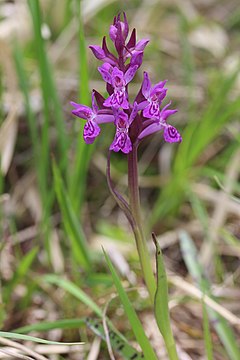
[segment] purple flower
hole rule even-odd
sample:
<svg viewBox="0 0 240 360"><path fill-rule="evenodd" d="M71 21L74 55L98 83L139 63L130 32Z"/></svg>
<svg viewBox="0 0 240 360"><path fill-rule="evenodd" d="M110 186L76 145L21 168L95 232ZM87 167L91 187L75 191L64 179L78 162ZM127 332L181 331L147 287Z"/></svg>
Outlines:
<svg viewBox="0 0 240 360"><path fill-rule="evenodd" d="M148 120L148 123L144 130L142 131L138 137L139 141L140 140L145 137L156 132L163 130L163 134L165 141L170 143L177 142L181 142L182 138L180 134L177 130L177 129L170 125L166 123L167 118L178 111L177 109L169 110L168 109L169 105L170 106L171 102L165 106L160 112L159 118L153 118L152 121Z"/></svg>
<svg viewBox="0 0 240 360"><path fill-rule="evenodd" d="M129 118L128 116L124 111L120 110L114 110L115 116L116 133L114 139L110 147L110 150L117 152L121 150L123 153L127 154L132 151L132 143L128 133L129 133L129 128L136 116L138 111L138 107L136 101L133 106L133 109Z"/></svg>
<svg viewBox="0 0 240 360"><path fill-rule="evenodd" d="M89 47L92 51L94 55L97 59L108 63L112 65L116 65L118 62L117 58L109 51L106 42L106 37L104 37L102 41L102 47L101 47L97 45L89 45Z"/></svg>
<svg viewBox="0 0 240 360"><path fill-rule="evenodd" d="M142 138L158 131L163 131L163 136L166 141L171 143L183 141L177 129L167 123L167 118L178 110L168 110L170 103L161 109L162 102L166 95L167 91L165 87L166 81L162 81L152 86L147 72L144 72L144 76L142 85L137 94L133 106L129 101L128 84L131 82L142 63L145 48L150 39L142 39L137 42L135 28L129 33L129 25L125 13L117 15L109 29L109 35L114 45L116 52L114 53L110 52L104 35L101 46L95 45L89 46L95 57L104 63L98 69L103 79L106 83L106 88L108 95L106 99L94 89L92 93L92 108L87 106L71 102L74 109L72 113L81 118L87 120L84 127L83 136L86 143L91 144L99 134L101 130L99 125L102 123L114 122L116 129L115 137L109 149L117 152L121 151L126 154L132 151L133 147L138 145Z"/></svg>
<svg viewBox="0 0 240 360"><path fill-rule="evenodd" d="M117 37L123 37L121 38L125 41L128 35L129 29L129 27L127 19L125 12L123 14L124 18L124 22L120 21L120 15L119 13L117 17L114 17L113 25L110 25L109 34L110 37L113 42L115 43L117 39ZM118 34L119 33L121 34Z"/></svg>
<svg viewBox="0 0 240 360"><path fill-rule="evenodd" d="M114 121L114 117L112 113L109 113L109 110L98 110L98 106L97 106L95 97L95 93L96 92L92 91L92 108L89 107L84 105L78 104L74 102L70 102L73 107L75 107L75 109L71 111L74 115L80 118L87 120L87 121L84 127L83 135L84 139L87 144L92 144L97 136L99 135L101 129L100 128L98 124L112 122Z"/></svg>
<svg viewBox="0 0 240 360"><path fill-rule="evenodd" d="M137 30L133 29L132 33L128 42L125 47L123 53L124 61L125 63L126 59L130 57L131 59L130 61L131 65L136 65L137 63L138 67L140 67L142 63L143 55L144 50L149 41L149 39L142 39L138 42L136 44L136 31Z"/></svg>
<svg viewBox="0 0 240 360"><path fill-rule="evenodd" d="M162 101L165 97L167 92L167 88L164 88L165 85L167 80L159 82L154 86L152 88L151 83L147 72L144 72L144 79L142 85L142 93L145 98L147 101L144 102L140 105L143 109L143 116L147 118L159 118L160 114L160 106Z"/></svg>
<svg viewBox="0 0 240 360"><path fill-rule="evenodd" d="M124 73L116 67L112 67L109 63L105 63L98 68L98 69L102 76L104 81L108 83L113 87L114 91L112 95L104 101L104 106L108 107L112 107L117 109L121 107L124 109L128 109L129 107L128 97L126 89L126 85L132 80L138 68L137 64L128 68L128 70Z"/></svg>

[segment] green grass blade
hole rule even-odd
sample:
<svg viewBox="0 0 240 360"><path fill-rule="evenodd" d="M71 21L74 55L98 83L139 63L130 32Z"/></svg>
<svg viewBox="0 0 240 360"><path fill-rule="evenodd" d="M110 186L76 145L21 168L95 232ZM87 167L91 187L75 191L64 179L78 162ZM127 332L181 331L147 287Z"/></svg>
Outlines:
<svg viewBox="0 0 240 360"><path fill-rule="evenodd" d="M35 342L43 344L54 345L69 345L67 346L74 345L82 345L85 343L81 342L74 342L76 343L70 342L70 343L51 341L47 340L36 337L10 332L4 332L0 331L0 336L6 338L14 339L18 340L22 340Z"/></svg>
<svg viewBox="0 0 240 360"><path fill-rule="evenodd" d="M195 165L198 159L209 144L216 139L217 136L226 124L234 118L239 113L240 103L240 97L229 102L229 94L236 79L238 72L228 77L220 77L217 91L214 91L214 95L209 100L209 105L199 118L193 122L189 122L182 135L184 141L177 146L177 151L173 166L171 177L166 185L159 195L152 211L150 222L151 227L160 219L176 211L181 203L185 199L188 188L188 184L191 179L196 177L200 170Z"/></svg>
<svg viewBox="0 0 240 360"><path fill-rule="evenodd" d="M180 234L180 244L182 252L183 257L189 272L196 283L203 293L213 298L211 294L211 285L205 276L204 271L199 262L197 256L197 250L191 237L183 230ZM228 324L226 320L213 310L207 307L207 311L210 319L222 343L223 344L228 355L231 360L238 360L240 357L240 350L232 330Z"/></svg>
<svg viewBox="0 0 240 360"><path fill-rule="evenodd" d="M60 168L64 170L67 164L67 156L68 142L67 134L64 123L64 119L62 109L62 105L59 99L57 91L56 86L53 79L53 72L46 54L47 54L41 32L42 23L40 6L39 4L39 0L32 1L28 0L28 3L32 18L34 31L34 37L37 51L38 55L39 67L41 77L42 87L42 92L44 103L44 109L46 124L49 123L45 130L44 135L47 137L45 133L48 129L51 114L54 110L54 118L56 126L58 139L58 144L60 159ZM45 156L49 156L49 152L45 152ZM49 151L49 145L47 149Z"/></svg>
<svg viewBox="0 0 240 360"><path fill-rule="evenodd" d="M43 277L43 281L53 284L60 287L66 291L67 292L74 296L91 309L95 314L101 318L103 318L103 313L100 307L82 290L76 285L70 281L68 280L63 279L55 275L51 274L50 274ZM111 330L115 331L122 340L126 342L126 340L122 334L117 330L108 318L107 317L107 322L111 329ZM42 280L41 278L40 281Z"/></svg>
<svg viewBox="0 0 240 360"><path fill-rule="evenodd" d="M38 253L39 249L38 247L34 247L25 255L22 258L19 262L16 270L12 279L8 282L8 286L5 286L2 292L3 296L5 302L9 302L11 298L14 289L16 285L20 283L25 276L27 275L30 268Z"/></svg>
<svg viewBox="0 0 240 360"><path fill-rule="evenodd" d="M59 320L51 322L42 322L31 325L26 326L16 329L15 332L19 334L25 334L31 331L48 331L54 329L73 329L78 328L86 324L96 335L101 337L105 342L106 340L105 333L102 325L99 319L81 318L77 319L67 319ZM113 349L117 351L125 360L131 359L134 355L134 360L138 360L142 359L141 354L137 352L134 348L120 337L117 333L112 330L109 330L110 341Z"/></svg>
<svg viewBox="0 0 240 360"><path fill-rule="evenodd" d="M39 251L39 247L37 246L33 248L22 258L22 259L18 265L16 272L18 278L21 278L25 276L29 270Z"/></svg>
<svg viewBox="0 0 240 360"><path fill-rule="evenodd" d="M71 329L78 328L84 324L85 324L85 317L84 319L80 318L78 319L74 318L76 319L67 319L59 320L51 322L41 322L15 329L15 332L25 334L23 333L28 333L32 331L48 331L54 329Z"/></svg>
<svg viewBox="0 0 240 360"><path fill-rule="evenodd" d="M91 266L90 256L87 244L84 233L73 209L69 197L62 180L60 172L54 160L53 163L54 187L60 207L62 215L63 223L67 233L71 241L73 255L75 258L78 264L89 270Z"/></svg>
<svg viewBox="0 0 240 360"><path fill-rule="evenodd" d="M157 288L155 296L154 305L154 309L156 321L160 331L164 339L168 353L170 359L178 359L175 342L172 331L171 326L169 311L168 304L168 283L162 254L161 249L156 238L153 233L153 238L156 248L156 254L157 276Z"/></svg>
<svg viewBox="0 0 240 360"><path fill-rule="evenodd" d="M150 360L158 360L155 353L145 333L141 323L128 297L123 287L115 269L114 268L109 257L104 251L105 258L110 271L112 275L113 280L124 309L130 323L135 336L143 352L145 359Z"/></svg>
<svg viewBox="0 0 240 360"><path fill-rule="evenodd" d="M55 275L47 275L42 278L43 281L60 287L72 295L83 303L91 309L94 313L100 317L102 317L103 316L101 308L89 297L86 293L73 283L71 281L63 279Z"/></svg>
<svg viewBox="0 0 240 360"><path fill-rule="evenodd" d="M202 300L203 318L203 328L204 340L206 352L207 360L214 360L213 349L211 334L210 329L208 315L205 303Z"/></svg>
<svg viewBox="0 0 240 360"><path fill-rule="evenodd" d="M40 12L39 1L37 0L33 2L28 0L28 3L32 19L34 31L34 42L36 45L36 50L39 67L41 78L41 87L43 102L43 107L44 121L42 126L41 135L41 146L40 151L42 160L39 164L42 178L45 182L44 187L46 193L47 190L47 175L49 167L50 140L49 138L50 114L49 95L49 90L48 77L47 75L48 71L46 62L46 58L43 41L41 34L41 25ZM45 195L45 199L43 200L46 206L45 200L47 200Z"/></svg>

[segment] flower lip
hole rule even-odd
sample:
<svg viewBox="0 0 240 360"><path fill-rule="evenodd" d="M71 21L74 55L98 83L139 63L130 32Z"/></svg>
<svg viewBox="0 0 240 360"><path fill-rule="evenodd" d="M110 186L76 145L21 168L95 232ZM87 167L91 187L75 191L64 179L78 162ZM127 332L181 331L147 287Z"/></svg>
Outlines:
<svg viewBox="0 0 240 360"><path fill-rule="evenodd" d="M98 68L99 71L102 76L104 81L105 81L113 87L113 93L104 101L103 105L107 107L119 108L128 109L129 107L128 96L126 86L133 78L137 70L137 65L129 67L125 73L117 67L113 67L109 64L105 63Z"/></svg>
<svg viewBox="0 0 240 360"><path fill-rule="evenodd" d="M178 111L177 109L168 110L168 108L171 104L171 102L169 102L160 112L158 117L154 117L151 119L147 119L148 123L146 127L142 130L138 137L139 141L140 140L147 136L159 131L163 130L164 132L163 134L165 141L172 143L175 142L181 142L182 138L180 134L177 130L177 129L170 125L166 123L167 118L172 115Z"/></svg>

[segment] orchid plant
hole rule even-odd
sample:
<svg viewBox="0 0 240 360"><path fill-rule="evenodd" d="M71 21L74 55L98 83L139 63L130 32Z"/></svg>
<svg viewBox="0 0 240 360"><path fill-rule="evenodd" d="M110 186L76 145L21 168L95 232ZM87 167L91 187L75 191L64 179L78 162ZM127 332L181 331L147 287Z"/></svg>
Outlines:
<svg viewBox="0 0 240 360"><path fill-rule="evenodd" d="M161 81L152 86L148 73L144 72L141 86L133 102L130 101L128 87L142 64L144 50L150 39L143 39L137 42L135 29L129 34L129 25L125 13L123 13L123 22L120 14L116 16L109 30L109 36L116 50L115 54L109 51L106 41L106 37L103 38L102 46L94 45L89 46L95 57L104 63L98 69L106 85L106 89L109 96L105 99L98 91L92 90L92 107L71 102L73 107L72 114L86 121L83 132L84 141L91 145L100 134L101 130L100 125L104 123L112 123L115 128L115 136L109 148L107 175L108 184L111 192L128 219L134 234L144 279L153 304L156 291L156 283L153 273L149 254L142 224L139 193L138 178L137 150L142 139L154 133L161 131L166 142L173 143L182 141L182 137L176 128L168 123L168 118L177 112L177 109L170 109L171 101L164 106L161 106L167 94L166 84L167 80ZM129 202L114 188L110 174L110 151L125 153L128 159L128 180ZM177 359L175 344L169 353L170 359Z"/></svg>

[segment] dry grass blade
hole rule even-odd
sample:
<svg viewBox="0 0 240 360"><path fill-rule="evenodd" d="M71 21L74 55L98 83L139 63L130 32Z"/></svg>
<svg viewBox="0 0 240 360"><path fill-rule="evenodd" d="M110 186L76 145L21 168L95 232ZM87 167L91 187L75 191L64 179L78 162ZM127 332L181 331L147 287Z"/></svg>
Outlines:
<svg viewBox="0 0 240 360"><path fill-rule="evenodd" d="M227 309L216 302L208 296L206 295L199 289L193 285L189 283L182 278L178 276L169 276L168 278L171 284L184 291L184 292L189 294L195 298L201 301L202 301L212 309L214 310L233 325L240 327L240 318L235 315Z"/></svg>
<svg viewBox="0 0 240 360"><path fill-rule="evenodd" d="M92 344L90 351L88 355L87 360L97 360L98 358L98 357L100 350L101 338L100 338L96 336Z"/></svg>
<svg viewBox="0 0 240 360"><path fill-rule="evenodd" d="M5 347L7 348L4 348L0 349L0 359L5 357L6 354L8 359L8 357L12 359L13 358L17 359L30 360L34 360L33 358L22 354L16 351L15 349L9 348Z"/></svg>
<svg viewBox="0 0 240 360"><path fill-rule="evenodd" d="M115 359L112 348L110 339L108 326L107 323L107 311L109 304L110 303L112 299L110 299L106 304L103 311L103 320L102 318L104 333L105 333L106 341L108 349L108 352L111 360L115 360Z"/></svg>
<svg viewBox="0 0 240 360"><path fill-rule="evenodd" d="M193 184L192 189L195 194L201 199L206 201L214 205L218 200L220 191L216 190L215 190L208 185L201 183L195 183L197 184ZM229 196L225 203L226 210L229 214L233 215L238 216L240 217L240 204L235 201Z"/></svg>
<svg viewBox="0 0 240 360"><path fill-rule="evenodd" d="M51 233L50 250L50 256L52 265L55 273L63 273L64 271L64 257L60 244L59 234L55 228Z"/></svg>
<svg viewBox="0 0 240 360"><path fill-rule="evenodd" d="M11 103L11 108L6 119L2 124L0 130L0 150L1 166L1 170L4 176L6 174L9 168L13 155L14 148L16 140L17 131L18 125L18 106L17 85L17 81L10 50L8 46L5 41L0 38L0 60L3 66L6 79L7 89L10 95Z"/></svg>
<svg viewBox="0 0 240 360"><path fill-rule="evenodd" d="M40 360L49 360L44 356L39 354L34 351L23 345L8 339L1 337L0 338L0 343L4 345L8 346L21 350L22 352L34 357L35 359Z"/></svg>
<svg viewBox="0 0 240 360"><path fill-rule="evenodd" d="M72 346L64 345L36 345L35 349L38 353L48 355L53 355L55 356L59 354L60 355L68 354L67 355L74 353L72 354L78 354L79 356L85 353L88 348L88 345L70 345Z"/></svg>
<svg viewBox="0 0 240 360"><path fill-rule="evenodd" d="M13 106L13 109L9 113L6 119L3 123L0 129L0 148L1 166L1 170L4 176L6 174L10 166L13 155L14 148L16 140L17 130L18 126L17 117L17 110L15 106Z"/></svg>

